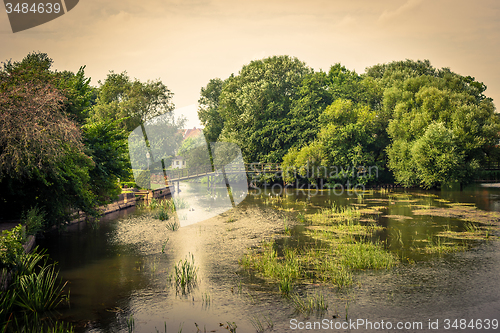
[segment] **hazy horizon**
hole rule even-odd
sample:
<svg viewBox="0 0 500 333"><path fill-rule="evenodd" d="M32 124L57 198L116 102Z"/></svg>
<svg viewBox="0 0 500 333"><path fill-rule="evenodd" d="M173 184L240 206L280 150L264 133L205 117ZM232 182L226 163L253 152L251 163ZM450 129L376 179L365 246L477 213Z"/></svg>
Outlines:
<svg viewBox="0 0 500 333"><path fill-rule="evenodd" d="M339 63L359 73L376 64L406 59L421 60L428 59L435 68L447 67L459 74L474 77L488 86L486 95L500 101L500 70L496 60L500 35L500 3L490 0L475 2L466 1L430 0L339 1L258 1L234 3L228 0L171 0L167 1L151 0L136 2L130 0L99 2L95 0L84 0L68 13L52 21L34 28L13 34L6 13L0 14L0 60L20 60L30 52L38 51L47 53L54 61L54 69L77 71L80 66L86 66L86 73L95 87L112 70L119 73L125 71L132 77L145 81L159 79L174 93L174 102L179 109L198 103L200 89L212 78L226 78L253 60L275 55L288 55L296 57L316 70L328 70L330 66Z"/></svg>

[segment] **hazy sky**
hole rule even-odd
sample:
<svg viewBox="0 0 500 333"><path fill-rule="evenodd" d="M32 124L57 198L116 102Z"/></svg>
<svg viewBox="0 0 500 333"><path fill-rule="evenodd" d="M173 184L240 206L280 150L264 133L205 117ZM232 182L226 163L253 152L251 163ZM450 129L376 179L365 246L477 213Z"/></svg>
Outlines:
<svg viewBox="0 0 500 333"><path fill-rule="evenodd" d="M54 69L77 71L80 66L86 65L86 73L95 85L111 70L118 72L127 71L130 76L143 80L161 79L173 92L175 105L180 108L198 103L200 89L212 78L219 77L224 79L252 60L274 55L293 55L316 70L328 70L331 65L340 62L348 68L362 74L366 67L395 60L414 59L429 59L435 67L450 67L453 72L474 77L488 86L486 93L500 105L500 68L498 64L500 45L500 0L390 0L376 1L354 0L345 1L329 0L255 0L249 1L227 0L106 0L80 0L79 4L67 14L43 25L13 34L5 12L0 13L0 62L9 59L20 60L31 51L45 52L54 60Z"/></svg>

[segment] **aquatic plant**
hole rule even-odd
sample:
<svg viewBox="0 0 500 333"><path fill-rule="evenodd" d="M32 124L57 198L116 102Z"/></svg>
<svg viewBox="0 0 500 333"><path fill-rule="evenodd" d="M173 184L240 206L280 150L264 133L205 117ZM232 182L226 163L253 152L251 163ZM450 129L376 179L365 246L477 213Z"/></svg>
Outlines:
<svg viewBox="0 0 500 333"><path fill-rule="evenodd" d="M276 251L273 247L275 243L271 242L264 245L264 251L261 253L250 254L243 257L240 262L244 267L254 269L262 273L266 277L278 282L280 292L285 295L289 294L293 287L293 282L300 277L300 267L296 250L288 248L284 249L284 257L279 258Z"/></svg>
<svg viewBox="0 0 500 333"><path fill-rule="evenodd" d="M337 260L341 266L352 269L380 269L385 268L385 269L393 267L397 263L397 258L391 253L384 250L381 244L378 243L362 242L339 244L335 250L338 259Z"/></svg>
<svg viewBox="0 0 500 333"><path fill-rule="evenodd" d="M258 317L253 317L250 321L255 329L257 333L262 333L266 330L265 329L262 323Z"/></svg>
<svg viewBox="0 0 500 333"><path fill-rule="evenodd" d="M193 254L189 254L184 260L180 260L174 267L174 273L175 271L174 279L176 286L181 288L184 293L197 283L197 275L198 269L195 265L194 256Z"/></svg>
<svg viewBox="0 0 500 333"><path fill-rule="evenodd" d="M168 230L177 231L180 227L180 223L176 220L171 221L167 222L166 227Z"/></svg>
<svg viewBox="0 0 500 333"><path fill-rule="evenodd" d="M23 313L23 316L19 317L15 317L3 327L3 332L29 333L33 332L44 333L74 333L74 328L72 324L59 321L54 322L50 320L46 320L46 317L41 317L37 314L31 314Z"/></svg>
<svg viewBox="0 0 500 333"><path fill-rule="evenodd" d="M286 216L284 219L284 234L286 235L290 235L291 233L291 231L288 224L287 225Z"/></svg>
<svg viewBox="0 0 500 333"><path fill-rule="evenodd" d="M175 197L172 200L175 206L176 211L177 210L181 209L185 209L189 208L189 203L184 200L183 198Z"/></svg>
<svg viewBox="0 0 500 333"><path fill-rule="evenodd" d="M325 301L323 294L315 294L312 296L308 296L305 298L301 297L299 294L295 293L296 294L291 295L290 299L295 309L296 313L299 313L307 317L313 313L315 313L320 316L325 314L327 312L329 305L327 301Z"/></svg>
<svg viewBox="0 0 500 333"><path fill-rule="evenodd" d="M256 330L256 331L261 333L268 329L272 331L274 328L274 323L270 317L271 316L261 316L263 317L263 321L260 320L259 315L255 316L253 316L250 320L250 321ZM266 329L264 326L264 321L267 327Z"/></svg>
<svg viewBox="0 0 500 333"><path fill-rule="evenodd" d="M156 198L152 198L149 200L149 204L148 207L150 210L154 210L160 206L160 201Z"/></svg>
<svg viewBox="0 0 500 333"><path fill-rule="evenodd" d="M131 316L126 320L128 332L131 333L134 331L135 325L135 321L133 317L133 315L129 315Z"/></svg>
<svg viewBox="0 0 500 333"><path fill-rule="evenodd" d="M232 333L236 333L236 330L237 326L235 322L230 322L228 321L226 325L223 327L226 329L230 332Z"/></svg>
<svg viewBox="0 0 500 333"><path fill-rule="evenodd" d="M311 223L330 224L338 224L351 225L359 222L361 215L361 213L358 208L350 206L338 206L334 202L330 208L326 208L319 212L310 216Z"/></svg>
<svg viewBox="0 0 500 333"><path fill-rule="evenodd" d="M169 239L168 237L167 240L163 243L161 253L165 253L165 249L168 243Z"/></svg>
<svg viewBox="0 0 500 333"><path fill-rule="evenodd" d="M163 221L169 219L169 214L168 210L167 210L162 207L160 207L155 217L156 218Z"/></svg>
<svg viewBox="0 0 500 333"><path fill-rule="evenodd" d="M307 221L307 220L304 214L302 213L298 213L296 217L299 222L302 223L306 223Z"/></svg>
<svg viewBox="0 0 500 333"><path fill-rule="evenodd" d="M202 304L206 307L210 306L211 302L211 297L209 293L206 292L202 294Z"/></svg>
<svg viewBox="0 0 500 333"><path fill-rule="evenodd" d="M463 250L463 247L462 247L457 244L444 243L441 237L437 237L433 238L429 236L428 239L428 244L425 246L424 251L429 254L441 254L454 252L458 251Z"/></svg>

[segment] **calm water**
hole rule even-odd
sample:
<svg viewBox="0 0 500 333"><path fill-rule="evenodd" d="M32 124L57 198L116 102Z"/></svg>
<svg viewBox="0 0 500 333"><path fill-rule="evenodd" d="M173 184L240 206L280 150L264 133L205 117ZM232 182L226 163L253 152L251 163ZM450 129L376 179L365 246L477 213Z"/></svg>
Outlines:
<svg viewBox="0 0 500 333"><path fill-rule="evenodd" d="M175 232L167 229L166 223L131 209L106 218L97 229L82 224L71 227L61 234L48 236L41 244L59 264L63 280L69 280L71 309L61 310L64 319L75 322L81 332L128 332L127 320L133 319L135 332L164 332L167 325L167 332L197 332L197 325L202 331L227 332L227 322L235 323L238 332L256 332L252 322L259 318L265 329L270 322L275 333L294 331L290 320L317 322L325 319L334 327L346 320L366 320L376 323L421 322L423 330L411 328L391 331L429 331L427 323L438 321L438 331L445 331L446 320L465 319L469 325L470 320L500 319L500 244L496 230L488 241L468 240L452 241L466 246L467 250L448 254L427 254L420 250L427 241L446 228L457 231L465 230L465 221L447 217L415 215L411 212L417 207L444 207L450 202L470 203L485 211L500 211L500 188L474 186L464 191L425 192L421 191L395 192L371 192L359 197L351 192L336 196L332 193L289 190L278 199L268 191L252 192L234 209L207 220L202 219L220 213L215 202L213 208L203 210L194 202L179 213L181 228ZM386 228L376 236L386 242L388 249L402 257L402 263L392 270L356 272L354 287L341 290L320 284L299 285L295 288L300 294L322 292L329 303L328 312L318 317L305 318L295 313L291 302L280 296L277 286L242 270L238 264L239 259L262 241L283 238L284 223L292 224L296 213L311 214L333 203L341 206L354 204L361 209L377 208L380 213L365 215ZM198 283L184 293L173 285L170 279L175 263L193 254L198 269ZM292 228L291 245L309 240L302 234L303 226L298 225ZM199 191L196 184L184 186L179 197L188 198ZM340 331L372 331L365 326L351 327ZM447 331L493 331L482 329L453 329ZM201 196L198 201L218 199ZM191 210L198 218L191 220Z"/></svg>

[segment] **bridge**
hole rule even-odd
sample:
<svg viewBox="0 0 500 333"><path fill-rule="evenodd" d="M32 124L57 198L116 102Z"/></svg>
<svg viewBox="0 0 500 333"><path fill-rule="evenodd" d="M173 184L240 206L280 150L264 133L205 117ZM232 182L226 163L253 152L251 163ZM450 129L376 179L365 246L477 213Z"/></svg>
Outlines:
<svg viewBox="0 0 500 333"><path fill-rule="evenodd" d="M180 181L204 177L208 178L207 186L209 189L213 178L214 177L222 175L224 178L228 175L233 174L253 174L276 173L281 174L281 164L277 163L247 163L243 164L215 165L204 165L195 167L191 167L179 169L156 170L156 174L153 170L150 171L154 173L151 177L152 183L159 185L164 185L168 186L173 185L175 192L175 183L177 183L177 190L179 190Z"/></svg>

